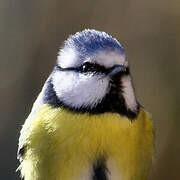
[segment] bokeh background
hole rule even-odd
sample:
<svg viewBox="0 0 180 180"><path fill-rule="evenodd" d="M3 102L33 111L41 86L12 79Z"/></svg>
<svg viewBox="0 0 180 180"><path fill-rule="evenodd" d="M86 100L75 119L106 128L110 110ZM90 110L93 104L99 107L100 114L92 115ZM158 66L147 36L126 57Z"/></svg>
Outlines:
<svg viewBox="0 0 180 180"><path fill-rule="evenodd" d="M15 171L18 165L16 155L19 132L24 121L30 111L33 102L40 91L42 86L52 69L55 63L58 50L61 44L69 35L86 28L92 28L105 31L111 34L118 39L125 48L128 60L129 60L137 94L139 100L153 116L153 118L156 128L156 154L153 161L153 166L149 178L151 180L180 180L180 119L179 115L180 107L180 0L151 0L147 1L143 0L79 0L75 1L59 0L39 0L35 1L13 0L1 0L0 5L0 110L0 180L14 180L19 179Z"/></svg>

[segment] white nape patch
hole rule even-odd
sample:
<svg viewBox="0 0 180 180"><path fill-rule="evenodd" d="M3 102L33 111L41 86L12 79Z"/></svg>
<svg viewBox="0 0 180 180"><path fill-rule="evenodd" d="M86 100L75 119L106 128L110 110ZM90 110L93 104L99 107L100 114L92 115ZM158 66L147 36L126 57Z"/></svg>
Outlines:
<svg viewBox="0 0 180 180"><path fill-rule="evenodd" d="M123 90L122 88L123 93L122 94L125 100L125 101L127 108L134 112L137 111L137 104L135 96L134 89L132 85L131 77L128 75L129 76L124 76L121 78L122 86Z"/></svg>
<svg viewBox="0 0 180 180"><path fill-rule="evenodd" d="M106 179L111 180L121 180L122 178L122 174L117 170L117 166L114 161L109 159L107 162L106 167L107 165L108 172L107 170L108 173L107 174L108 178Z"/></svg>
<svg viewBox="0 0 180 180"><path fill-rule="evenodd" d="M125 60L125 55L123 55L117 50L101 50L94 53L90 56L89 57L84 59L78 57L79 55L77 51L75 49L71 48L66 48L61 50L60 49L59 55L57 61L58 65L63 68L73 67L77 67L81 65L85 62L90 62L99 64L107 68L109 68L115 65L123 65L127 67L128 65L128 61Z"/></svg>
<svg viewBox="0 0 180 180"><path fill-rule="evenodd" d="M104 50L106 51L101 51L95 54L93 59L96 63L101 65L107 68L112 67L115 65L122 65L127 67L128 65L128 61L126 61L125 56L126 55L122 55L119 51L115 50L114 51L110 50L112 51L108 50Z"/></svg>
<svg viewBox="0 0 180 180"><path fill-rule="evenodd" d="M84 74L76 72L68 71L57 71L53 73L52 79L53 83L55 92L59 99L65 103L65 104L70 106L79 108L82 107L88 107L92 108L101 101L109 89L109 78L104 78L103 79L101 75L92 75Z"/></svg>

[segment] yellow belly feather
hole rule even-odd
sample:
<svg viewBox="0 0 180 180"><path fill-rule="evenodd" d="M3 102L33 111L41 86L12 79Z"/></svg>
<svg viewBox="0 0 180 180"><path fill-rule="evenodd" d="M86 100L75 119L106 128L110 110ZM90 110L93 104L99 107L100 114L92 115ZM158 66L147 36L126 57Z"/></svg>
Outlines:
<svg viewBox="0 0 180 180"><path fill-rule="evenodd" d="M82 114L73 112L60 108L53 108L48 105L43 105L32 121L27 125L25 124L23 128L28 129L20 136L25 136L25 142L26 150L20 167L22 173L25 177L25 180L78 180L97 159L104 157L114 162L118 172L121 174L122 180L145 180L150 166L153 152L153 146L154 136L152 123L148 113L141 109L137 119L131 122L130 120L115 113L106 113L98 115L89 115L88 113Z"/></svg>

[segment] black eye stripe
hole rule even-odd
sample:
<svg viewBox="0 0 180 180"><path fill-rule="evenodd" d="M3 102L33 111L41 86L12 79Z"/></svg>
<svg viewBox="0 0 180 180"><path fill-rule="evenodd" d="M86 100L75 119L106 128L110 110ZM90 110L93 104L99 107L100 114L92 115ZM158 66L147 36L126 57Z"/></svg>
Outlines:
<svg viewBox="0 0 180 180"><path fill-rule="evenodd" d="M110 70L108 70L108 69L100 65L93 63L84 63L82 66L83 69L81 70L85 72L87 71L88 72L94 72L99 73L97 72L101 73L105 73ZM84 67L86 68L83 68Z"/></svg>
<svg viewBox="0 0 180 180"><path fill-rule="evenodd" d="M58 65L57 64L55 68L60 71L74 71L82 73L102 73L107 74L111 72L112 70L116 65L110 68L105 68L105 67L98 64L93 63L89 63L88 61L89 66L88 69L85 70L83 66L85 65L85 63L78 67L75 67L63 68ZM128 75L130 74L129 69L129 67L128 67L122 71L121 74L122 75Z"/></svg>
<svg viewBox="0 0 180 180"><path fill-rule="evenodd" d="M82 66L76 67L63 68L58 65L56 65L56 69L62 71L74 71L83 72L81 73L86 72L92 72L107 73L111 70L100 65L93 63L87 63L89 64L88 71L85 70L83 66L88 65L84 63L85 64L80 65Z"/></svg>
<svg viewBox="0 0 180 180"><path fill-rule="evenodd" d="M77 71L77 68L71 67L67 68L63 68L58 65L57 64L55 68L58 70L63 71Z"/></svg>

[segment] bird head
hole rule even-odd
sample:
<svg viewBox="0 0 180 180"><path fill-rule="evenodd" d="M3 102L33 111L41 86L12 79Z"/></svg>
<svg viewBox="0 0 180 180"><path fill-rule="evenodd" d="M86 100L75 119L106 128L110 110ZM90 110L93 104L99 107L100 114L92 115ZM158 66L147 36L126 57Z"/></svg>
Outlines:
<svg viewBox="0 0 180 180"><path fill-rule="evenodd" d="M125 57L124 49L118 41L111 36L104 32L88 29L70 36L64 43L59 53L56 65L46 83L44 102L56 106L62 106L75 111L93 113L116 112L122 115L125 115L132 118L136 116L138 109L138 105L136 101L134 90L131 79L129 69L128 62Z"/></svg>

